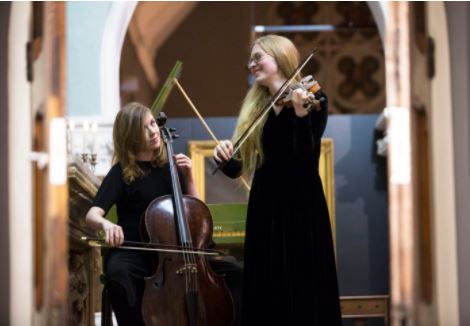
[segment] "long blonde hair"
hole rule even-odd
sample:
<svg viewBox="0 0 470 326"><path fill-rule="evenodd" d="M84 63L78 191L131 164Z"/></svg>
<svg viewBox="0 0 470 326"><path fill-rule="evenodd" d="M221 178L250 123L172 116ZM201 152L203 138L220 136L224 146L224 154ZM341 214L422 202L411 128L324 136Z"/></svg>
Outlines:
<svg viewBox="0 0 470 326"><path fill-rule="evenodd" d="M137 163L137 155L145 149L145 142L146 144L144 121L146 115L152 112L145 106L135 101L124 106L118 113L115 119L113 130L113 142L114 146L113 163L120 163L123 170L123 175L124 181L128 184L145 175L145 171L142 170ZM162 166L166 161L166 153L163 142L155 152L151 160L152 165L157 166Z"/></svg>
<svg viewBox="0 0 470 326"><path fill-rule="evenodd" d="M285 79L296 69L299 64L299 54L297 49L293 43L288 39L284 37L276 35L266 35L255 40L250 49L257 45L264 51L275 59L279 71ZM268 103L271 96L268 88L254 82L243 101L238 120L232 140L235 143L246 129L257 117ZM264 159L261 136L263 128L267 118L267 114L264 119L255 129L243 144L238 153L238 158L242 160L243 164L242 174L247 175L251 174L255 168L259 167L263 163ZM301 80L299 75L295 80Z"/></svg>

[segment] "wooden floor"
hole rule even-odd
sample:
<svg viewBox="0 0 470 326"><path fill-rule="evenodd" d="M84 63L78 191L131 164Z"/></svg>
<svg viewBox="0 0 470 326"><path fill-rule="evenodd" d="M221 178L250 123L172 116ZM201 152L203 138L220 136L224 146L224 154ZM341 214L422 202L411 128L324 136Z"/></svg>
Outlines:
<svg viewBox="0 0 470 326"><path fill-rule="evenodd" d="M389 296L383 295L379 296L344 296L340 298L342 315L343 319L350 319L355 326L365 325L366 319L373 318L383 318L384 325L388 325L389 321L388 306ZM94 316L95 325L101 325L101 312L96 312ZM113 313L113 325L117 325L117 322Z"/></svg>

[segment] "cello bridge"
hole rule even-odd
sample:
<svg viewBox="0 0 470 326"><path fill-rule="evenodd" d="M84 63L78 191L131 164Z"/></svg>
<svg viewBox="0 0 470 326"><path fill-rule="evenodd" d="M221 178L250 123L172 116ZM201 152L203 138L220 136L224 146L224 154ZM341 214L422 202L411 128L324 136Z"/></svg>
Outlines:
<svg viewBox="0 0 470 326"><path fill-rule="evenodd" d="M187 273L196 274L198 272L196 264L188 264L186 265L185 265L176 271L176 274L180 274Z"/></svg>

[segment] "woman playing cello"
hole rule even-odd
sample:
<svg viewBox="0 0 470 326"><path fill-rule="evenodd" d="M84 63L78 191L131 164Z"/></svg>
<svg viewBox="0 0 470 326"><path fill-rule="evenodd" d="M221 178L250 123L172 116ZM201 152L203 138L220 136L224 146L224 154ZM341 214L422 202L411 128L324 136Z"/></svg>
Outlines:
<svg viewBox="0 0 470 326"><path fill-rule="evenodd" d="M104 179L100 187L91 207L86 216L87 224L94 229L104 231L107 244L117 248L111 250L106 258L104 267L111 304L119 325L144 325L141 311L142 299L145 285L144 278L151 275L155 269L153 265L152 255L147 252L121 250L117 249L125 241L141 241L140 234L140 219L150 202L156 198L172 193L171 179L167 164L167 159L157 122L148 108L138 103L130 103L121 109L117 115L113 126L114 164ZM183 193L197 197L192 174L191 161L185 154L177 154L173 156L180 177ZM118 217L117 225L111 222L105 218L106 213L115 203Z"/></svg>

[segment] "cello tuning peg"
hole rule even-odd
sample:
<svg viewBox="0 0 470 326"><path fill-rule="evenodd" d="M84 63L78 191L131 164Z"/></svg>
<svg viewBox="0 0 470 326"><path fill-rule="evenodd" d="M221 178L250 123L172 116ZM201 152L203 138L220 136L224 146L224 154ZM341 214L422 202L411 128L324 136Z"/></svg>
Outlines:
<svg viewBox="0 0 470 326"><path fill-rule="evenodd" d="M175 132L176 130L176 128L169 128L170 133L171 132Z"/></svg>
<svg viewBox="0 0 470 326"><path fill-rule="evenodd" d="M172 137L174 139L180 138L180 135L178 134L173 134Z"/></svg>

